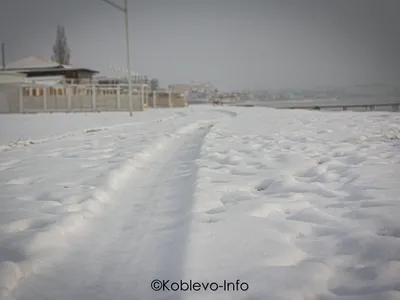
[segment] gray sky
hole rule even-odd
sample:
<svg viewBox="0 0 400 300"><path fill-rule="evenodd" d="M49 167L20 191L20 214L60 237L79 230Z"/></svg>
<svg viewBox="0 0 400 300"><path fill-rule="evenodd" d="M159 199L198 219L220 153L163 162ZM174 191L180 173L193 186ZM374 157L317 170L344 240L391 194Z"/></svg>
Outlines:
<svg viewBox="0 0 400 300"><path fill-rule="evenodd" d="M164 87L171 83L185 83L191 80L212 82L222 89L299 87L311 87L321 85L344 85L377 82L400 85L400 0L129 0L131 21L130 26L133 70L158 78ZM106 75L110 72L108 66L112 64L118 67L125 67L126 63L123 14L99 0L0 0L0 41L6 42L6 59L10 61L33 55L51 58L57 24L64 25L71 50L71 63L77 66L94 68ZM123 0L113 0L122 5Z"/></svg>

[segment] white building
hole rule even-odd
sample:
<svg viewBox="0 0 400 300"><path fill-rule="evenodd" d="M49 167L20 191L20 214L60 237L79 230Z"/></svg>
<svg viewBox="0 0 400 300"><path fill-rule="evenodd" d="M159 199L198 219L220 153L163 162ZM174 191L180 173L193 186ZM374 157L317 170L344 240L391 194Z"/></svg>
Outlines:
<svg viewBox="0 0 400 300"><path fill-rule="evenodd" d="M0 84L8 84L25 83L26 81L26 76L27 75L16 72L10 71L0 71Z"/></svg>

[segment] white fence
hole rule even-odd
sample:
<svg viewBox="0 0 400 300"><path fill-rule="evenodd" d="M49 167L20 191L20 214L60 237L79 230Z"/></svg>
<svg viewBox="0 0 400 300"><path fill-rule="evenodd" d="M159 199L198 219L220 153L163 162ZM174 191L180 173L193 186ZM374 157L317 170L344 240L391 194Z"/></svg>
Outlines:
<svg viewBox="0 0 400 300"><path fill-rule="evenodd" d="M50 86L42 84L8 84L6 85L0 85L0 113L26 113L49 112L79 112L102 111L129 111L130 107L128 90L128 85L124 84L112 85L86 84L54 85ZM188 94L183 95L170 92L150 92L148 85L133 85L132 94L132 107L133 111L144 111L148 106L157 107L180 107L187 106Z"/></svg>

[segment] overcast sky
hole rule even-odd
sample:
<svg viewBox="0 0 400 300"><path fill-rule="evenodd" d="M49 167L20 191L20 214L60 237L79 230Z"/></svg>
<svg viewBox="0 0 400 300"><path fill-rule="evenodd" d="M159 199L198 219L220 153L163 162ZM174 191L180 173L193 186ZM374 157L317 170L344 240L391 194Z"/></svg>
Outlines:
<svg viewBox="0 0 400 300"><path fill-rule="evenodd" d="M378 82L400 85L400 0L129 0L132 62L133 70L158 78L164 87L171 83L184 83L192 81L210 81L222 89L300 87L311 87L321 85L345 85ZM65 26L73 65L97 69L103 74L109 74L109 64L119 67L126 67L126 55L123 14L100 0L0 0L0 41L6 42L6 60L10 61L33 55L47 58L51 58L57 23ZM113 0L122 5L123 0Z"/></svg>

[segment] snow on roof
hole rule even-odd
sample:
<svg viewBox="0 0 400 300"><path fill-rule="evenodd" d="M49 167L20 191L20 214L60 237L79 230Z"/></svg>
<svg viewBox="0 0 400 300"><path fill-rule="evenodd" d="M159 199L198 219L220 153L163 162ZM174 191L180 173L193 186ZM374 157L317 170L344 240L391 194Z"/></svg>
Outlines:
<svg viewBox="0 0 400 300"><path fill-rule="evenodd" d="M53 61L34 56L30 56L13 62L11 62L6 65L6 69L24 69L43 68L52 68L59 67L68 68L71 66L65 66Z"/></svg>
<svg viewBox="0 0 400 300"><path fill-rule="evenodd" d="M66 65L62 64L61 66L66 69L73 69L73 66L69 65Z"/></svg>

